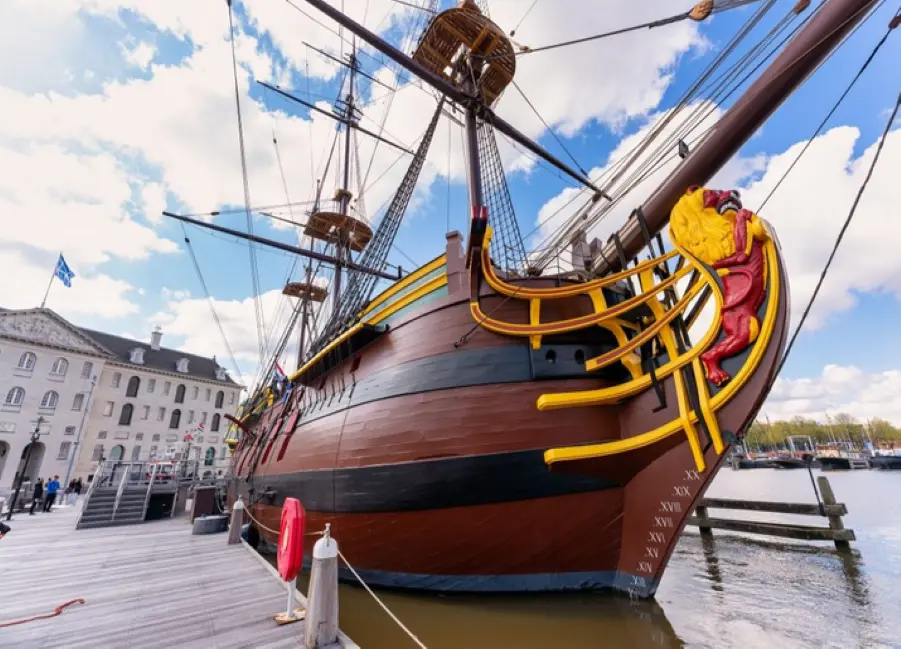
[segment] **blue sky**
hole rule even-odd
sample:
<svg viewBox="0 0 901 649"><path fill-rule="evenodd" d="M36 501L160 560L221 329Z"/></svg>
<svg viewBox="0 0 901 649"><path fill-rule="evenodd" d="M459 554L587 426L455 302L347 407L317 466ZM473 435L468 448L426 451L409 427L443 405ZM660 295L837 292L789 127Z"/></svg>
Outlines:
<svg viewBox="0 0 901 649"><path fill-rule="evenodd" d="M178 224L159 216L160 209L199 213L241 204L242 192L224 3L137 2L79 1L66 8L17 0L0 10L0 60L0 97L20 127L0 130L0 157L9 185L0 184L0 207L8 226L0 241L2 262L22 269L20 278L0 280L0 301L7 307L36 306L60 248L78 275L73 290L54 285L48 305L77 323L144 339L155 324L163 324L167 344L225 357ZM602 169L623 138L637 135L674 102L756 8L751 6L718 15L700 25L683 23L575 47L564 53L538 53L521 58L517 80L584 169ZM901 239L879 232L879 220L891 209L887 171L901 160L901 136L893 132L871 190L814 313L813 327L802 335L767 411L774 417L817 413L827 402L862 416L886 416L901 423L901 408L867 399L865 385L901 391L897 359L900 345L892 327L899 313L895 261L885 264ZM251 82L263 78L314 102L337 94L339 79L325 59L301 46L303 39L335 52L335 38L285 3L236 3L251 195L254 205L286 202L271 140L274 129L292 202L311 198L311 158L318 165L333 126ZM778 228L793 281L794 311L800 311L850 203L897 92L887 81L901 52L897 39L890 40L799 166L768 205L764 214ZM740 185L750 208L766 194L884 32L893 10L882 6L743 148L725 176ZM389 261L409 268L442 252L448 216L452 230L466 227L467 202L459 153L459 130L443 122L436 133L434 151ZM252 293L247 246L188 226L187 232L243 372L255 367ZM553 11L550 0L540 0L517 32L516 40L532 47L673 14L692 3L646 2L639 8L624 0L610 0L601 7L585 0L572 18ZM534 231L541 208L572 183L538 165L507 176L522 233ZM385 132L411 146L430 116L435 102L417 88L398 90ZM418 14L387 0L347 2L349 10L394 41ZM561 158L569 156L520 101L505 96L497 110ZM282 252L258 249L260 292L280 290L293 259ZM512 0L489 1L493 18L508 30L526 7ZM404 161L366 196L370 217L401 177ZM262 216L253 222L257 235L291 242L295 236ZM781 0L743 47L760 38L795 2ZM390 83L393 74L363 54L362 69ZM218 215L214 222L244 231L244 213ZM855 368L861 373L839 386L830 365ZM395 159L383 146L373 166L372 178ZM49 34L38 44L22 38L29 24ZM384 92L365 81L360 87L365 103ZM366 114L378 122L385 100L371 104ZM270 320L279 302L274 293L263 301ZM637 189L628 201L638 203L650 186ZM546 61L558 65L552 78L541 70ZM447 140L452 141L449 197Z"/></svg>

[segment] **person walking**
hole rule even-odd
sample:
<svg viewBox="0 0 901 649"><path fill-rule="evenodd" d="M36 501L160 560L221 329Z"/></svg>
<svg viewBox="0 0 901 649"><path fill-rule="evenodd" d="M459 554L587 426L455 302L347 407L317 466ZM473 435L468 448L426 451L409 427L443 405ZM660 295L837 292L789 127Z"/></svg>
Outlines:
<svg viewBox="0 0 901 649"><path fill-rule="evenodd" d="M38 502L43 498L44 488L43 482L42 478L38 478L34 485L33 490L33 497L29 513L31 515L35 515L35 507Z"/></svg>
<svg viewBox="0 0 901 649"><path fill-rule="evenodd" d="M48 483L47 488L47 492L44 503L43 512L50 512L55 500L57 492L60 489L59 476L55 475Z"/></svg>
<svg viewBox="0 0 901 649"><path fill-rule="evenodd" d="M77 504L78 497L80 496L83 490L83 483L81 478L79 477L76 481L75 487L74 491L76 495L75 498L75 503Z"/></svg>
<svg viewBox="0 0 901 649"><path fill-rule="evenodd" d="M65 492L66 496L66 504L70 506L75 504L76 499L75 486L76 482L75 479L71 479L67 487Z"/></svg>

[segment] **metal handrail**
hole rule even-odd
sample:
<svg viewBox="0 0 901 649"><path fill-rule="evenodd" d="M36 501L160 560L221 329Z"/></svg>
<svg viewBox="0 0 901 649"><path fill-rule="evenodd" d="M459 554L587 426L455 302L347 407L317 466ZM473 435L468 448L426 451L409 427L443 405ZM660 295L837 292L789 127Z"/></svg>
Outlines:
<svg viewBox="0 0 901 649"><path fill-rule="evenodd" d="M141 519L144 520L149 506L149 501L154 481L158 466L154 465L151 469L151 475L148 484L146 492L143 506Z"/></svg>
<svg viewBox="0 0 901 649"><path fill-rule="evenodd" d="M111 520L115 520L116 515L122 494L124 490L127 480L129 472L127 468L122 475L117 491L113 509L111 516Z"/></svg>

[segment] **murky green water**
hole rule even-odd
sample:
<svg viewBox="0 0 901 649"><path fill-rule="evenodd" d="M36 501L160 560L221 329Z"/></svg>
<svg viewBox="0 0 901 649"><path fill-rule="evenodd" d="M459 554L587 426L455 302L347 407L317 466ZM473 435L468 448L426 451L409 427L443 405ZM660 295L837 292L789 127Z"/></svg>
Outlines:
<svg viewBox="0 0 901 649"><path fill-rule="evenodd" d="M702 540L694 530L687 531L677 547L654 602L631 602L621 597L604 594L495 596L433 596L379 593L385 602L430 649L492 648L543 649L644 649L666 647L766 649L851 648L901 648L901 472L860 471L828 474L838 500L847 503L849 513L844 524L856 531L853 556L838 555L830 545L745 537L717 531L713 541ZM800 502L815 502L808 472L763 469L739 471L724 469L709 490L708 496ZM340 626L364 649L401 649L415 646L361 587L342 586L340 596ZM825 519L746 513L742 517L825 525ZM715 515L727 517L735 514L718 510Z"/></svg>

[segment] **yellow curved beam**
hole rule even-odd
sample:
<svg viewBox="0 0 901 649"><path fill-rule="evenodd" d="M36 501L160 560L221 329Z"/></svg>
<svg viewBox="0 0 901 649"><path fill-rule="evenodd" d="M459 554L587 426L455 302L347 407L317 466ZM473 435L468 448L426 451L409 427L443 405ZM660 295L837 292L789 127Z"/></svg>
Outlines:
<svg viewBox="0 0 901 649"><path fill-rule="evenodd" d="M686 266L658 284L648 292L637 295L600 312L565 320L534 325L503 322L492 318L483 312L478 302L470 302L471 313L479 325L500 334L514 336L522 336L549 335L573 331L599 325L607 321L620 316L650 300L655 299L658 294L671 287L691 270L691 266Z"/></svg>
<svg viewBox="0 0 901 649"><path fill-rule="evenodd" d="M651 387L651 376L644 373L641 377L619 385L593 390L541 395L537 400L536 406L540 411L615 403L639 393ZM682 356L673 357L666 363L654 371L658 381L668 376L688 363L700 354L713 343L720 330L719 316L722 308L722 294L711 273L707 268L700 264L697 267L704 281L697 282L689 291L700 290L704 283L713 287L711 293L715 302L715 314L710 326L702 339Z"/></svg>
<svg viewBox="0 0 901 649"><path fill-rule="evenodd" d="M750 376L757 368L771 340L779 307L781 277L774 243L770 240L765 244L768 274L770 278L769 299L760 334L745 364L727 385L709 400L709 412L713 414L730 400L735 393L744 385ZM684 423L679 418L648 432L626 439L585 446L556 448L545 451L545 462L550 465L557 462L588 459L612 455L644 447L662 439L682 429ZM691 411L688 415L689 422L698 422L698 412ZM701 411L706 409L702 401ZM704 350L705 346L695 346Z"/></svg>
<svg viewBox="0 0 901 649"><path fill-rule="evenodd" d="M586 294L593 290L609 286L617 282L635 275L644 270L650 269L676 256L678 252L674 249L659 257L643 262L629 269L588 282L561 287L537 288L531 288L507 283L498 277L490 261L490 244L493 233L490 226L485 235L485 241L482 251L482 265L483 275L486 281L493 290L501 295L523 299L558 299Z"/></svg>

